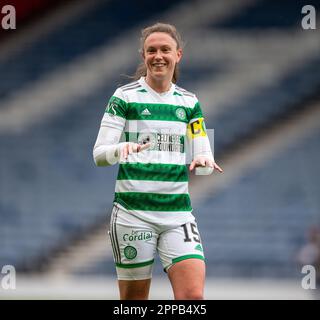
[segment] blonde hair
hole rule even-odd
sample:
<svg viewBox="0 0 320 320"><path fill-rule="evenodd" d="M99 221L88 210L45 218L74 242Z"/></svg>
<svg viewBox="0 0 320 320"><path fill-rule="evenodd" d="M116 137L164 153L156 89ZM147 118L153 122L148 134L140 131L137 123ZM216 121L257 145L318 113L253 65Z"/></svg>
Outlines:
<svg viewBox="0 0 320 320"><path fill-rule="evenodd" d="M159 22L151 26L145 28L141 30L140 47L139 51L142 55L144 51L144 44L147 37L153 33L157 32L161 32L166 33L172 37L175 41L177 45L177 49L181 49L183 47L183 43L180 35L177 30L175 26L171 25L172 24L160 23ZM147 75L147 69L144 63L142 62L137 68L135 73L133 77L135 79L133 80L137 80L141 77ZM174 73L172 78L172 82L175 83L177 82L179 75L179 73L178 64L175 65Z"/></svg>

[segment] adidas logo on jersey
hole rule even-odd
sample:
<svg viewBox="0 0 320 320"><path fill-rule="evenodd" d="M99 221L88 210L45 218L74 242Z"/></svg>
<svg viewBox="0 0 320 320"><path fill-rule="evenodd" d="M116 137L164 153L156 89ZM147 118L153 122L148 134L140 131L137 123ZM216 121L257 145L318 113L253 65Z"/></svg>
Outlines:
<svg viewBox="0 0 320 320"><path fill-rule="evenodd" d="M151 115L150 111L146 108L146 109L143 110L141 114L142 115Z"/></svg>
<svg viewBox="0 0 320 320"><path fill-rule="evenodd" d="M201 244L199 244L193 249L201 251L202 252L203 252L203 248L202 248Z"/></svg>

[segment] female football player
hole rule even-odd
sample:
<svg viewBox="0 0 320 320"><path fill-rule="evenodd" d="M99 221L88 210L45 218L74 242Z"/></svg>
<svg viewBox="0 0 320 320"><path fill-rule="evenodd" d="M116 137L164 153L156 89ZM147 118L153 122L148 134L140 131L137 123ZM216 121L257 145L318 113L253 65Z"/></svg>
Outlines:
<svg viewBox="0 0 320 320"><path fill-rule="evenodd" d="M119 163L119 170L115 190L114 206L112 212L109 232L118 279L120 295L120 299L148 299L155 253L159 254L164 270L168 275L172 286L175 299L203 299L205 272L204 254L200 236L192 210L188 189L188 171L186 165L186 146L189 142L193 157L190 167L190 171L197 167L223 172L221 168L215 163L206 132L203 115L197 97L192 93L176 85L178 74L178 65L183 55L181 38L175 27L168 24L158 23L142 30L141 47L142 64L137 69L134 81L117 89L109 101L106 111L103 117L93 153L95 162L98 166L106 166ZM124 141L120 142L122 136Z"/></svg>

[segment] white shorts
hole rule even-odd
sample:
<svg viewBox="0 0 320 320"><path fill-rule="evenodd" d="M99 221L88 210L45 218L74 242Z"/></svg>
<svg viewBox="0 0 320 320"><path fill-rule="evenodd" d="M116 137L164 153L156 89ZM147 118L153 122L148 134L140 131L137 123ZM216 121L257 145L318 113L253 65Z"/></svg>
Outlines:
<svg viewBox="0 0 320 320"><path fill-rule="evenodd" d="M174 264L180 261L192 258L204 260L203 248L195 219L193 216L193 221L172 228L171 224L168 228L164 225L156 225L138 218L115 205L112 210L109 234L112 246L114 261L115 261L117 274L119 280L137 280L148 279L152 277L152 269L156 252L158 252L165 272Z"/></svg>

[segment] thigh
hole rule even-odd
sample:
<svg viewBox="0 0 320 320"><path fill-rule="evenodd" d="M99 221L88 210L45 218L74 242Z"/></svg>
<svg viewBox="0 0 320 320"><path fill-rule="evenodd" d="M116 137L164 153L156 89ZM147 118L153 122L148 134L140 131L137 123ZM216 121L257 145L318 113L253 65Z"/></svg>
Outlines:
<svg viewBox="0 0 320 320"><path fill-rule="evenodd" d="M203 295L205 278L205 264L203 260L195 259L188 259L179 262L175 264L168 270L168 274L174 294L174 298L178 300L199 300L203 299Z"/></svg>
<svg viewBox="0 0 320 320"><path fill-rule="evenodd" d="M170 229L160 234L158 244L158 250L161 261L166 272L174 265L179 262L190 259L195 259L204 261L204 255L203 248L199 231L197 225L196 221L192 221L180 226L176 228Z"/></svg>
<svg viewBox="0 0 320 320"><path fill-rule="evenodd" d="M165 270L168 274L173 290L175 299L202 299L203 297L204 282L205 278L205 267L203 249L199 232L195 221L193 221L178 227L178 228L168 230L160 235L158 247L159 254Z"/></svg>
<svg viewBox="0 0 320 320"><path fill-rule="evenodd" d="M113 251L114 262L115 262L118 279L127 281L150 279L152 275L152 269L157 242L157 233L153 230L152 226L127 213L121 209L115 206L112 211L109 234Z"/></svg>

